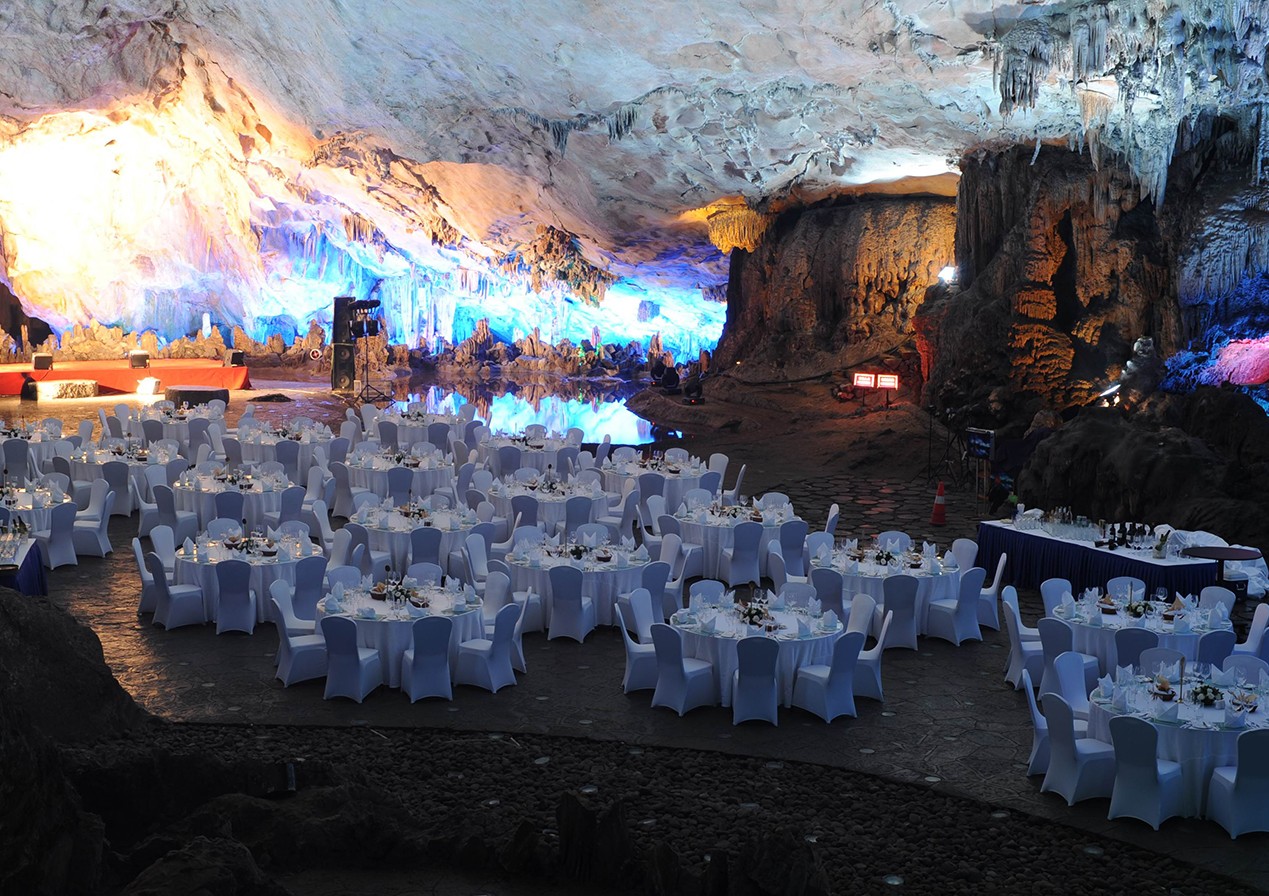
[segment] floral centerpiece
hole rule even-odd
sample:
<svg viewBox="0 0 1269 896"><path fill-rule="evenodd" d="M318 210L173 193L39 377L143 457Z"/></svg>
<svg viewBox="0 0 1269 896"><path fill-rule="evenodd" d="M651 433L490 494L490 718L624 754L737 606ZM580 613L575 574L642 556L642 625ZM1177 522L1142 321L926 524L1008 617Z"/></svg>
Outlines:
<svg viewBox="0 0 1269 896"><path fill-rule="evenodd" d="M888 550L880 549L876 552L875 561L878 565L888 566L898 560L897 556Z"/></svg>
<svg viewBox="0 0 1269 896"><path fill-rule="evenodd" d="M1142 601L1130 601L1124 608L1125 613L1129 616L1135 618L1140 618L1144 616L1146 612L1146 604Z"/></svg>
<svg viewBox="0 0 1269 896"><path fill-rule="evenodd" d="M1196 685L1190 691L1192 703L1211 706L1222 697L1222 691L1210 683L1206 682Z"/></svg>
<svg viewBox="0 0 1269 896"><path fill-rule="evenodd" d="M762 625L768 617L768 610L764 603L757 600L753 600L747 604L741 605L738 609L738 613L741 621L748 625Z"/></svg>

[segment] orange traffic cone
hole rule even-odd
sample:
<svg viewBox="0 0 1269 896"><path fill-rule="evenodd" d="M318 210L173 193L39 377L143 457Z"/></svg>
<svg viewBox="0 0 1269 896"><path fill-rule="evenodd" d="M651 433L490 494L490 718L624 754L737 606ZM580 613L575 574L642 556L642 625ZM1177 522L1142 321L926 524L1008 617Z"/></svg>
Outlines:
<svg viewBox="0 0 1269 896"><path fill-rule="evenodd" d="M945 492L944 483L940 481L938 487L934 503L930 524L941 526L946 524Z"/></svg>

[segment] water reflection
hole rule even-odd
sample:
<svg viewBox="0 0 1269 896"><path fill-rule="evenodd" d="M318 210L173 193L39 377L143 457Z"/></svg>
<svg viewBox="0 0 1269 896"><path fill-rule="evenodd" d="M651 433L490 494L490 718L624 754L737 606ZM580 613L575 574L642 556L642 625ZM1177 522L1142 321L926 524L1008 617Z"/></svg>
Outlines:
<svg viewBox="0 0 1269 896"><path fill-rule="evenodd" d="M563 433L573 426L585 431L587 441L599 442L606 434L614 444L636 445L649 443L668 434L627 409L624 400L642 387L624 382L600 383L585 380L567 395L554 394L551 388L540 383L521 385L507 382L420 387L395 403L402 410L411 402L421 402L428 413L455 414L466 403L475 403L478 417L486 421L493 432L520 432L529 424L542 424L550 432Z"/></svg>

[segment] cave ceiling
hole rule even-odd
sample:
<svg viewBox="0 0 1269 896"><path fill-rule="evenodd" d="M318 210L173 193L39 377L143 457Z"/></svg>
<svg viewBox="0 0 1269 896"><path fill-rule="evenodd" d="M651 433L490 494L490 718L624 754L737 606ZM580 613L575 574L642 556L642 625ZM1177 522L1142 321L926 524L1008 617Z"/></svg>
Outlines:
<svg viewBox="0 0 1269 896"><path fill-rule="evenodd" d="M614 286L709 293L727 279L725 249L751 241L770 212L852 192L953 194L960 156L981 146L1058 140L1129 166L1145 194L1164 196L1166 166L1186 125L1213 111L1233 116L1254 130L1265 91L1264 2L1119 3L858 2L584 2L337 0L25 0L0 5L0 228L7 281L23 301L63 327L92 317L142 324L136 296L175 299L159 326L178 331L201 301L233 320L281 313L310 319L339 282L328 265L363 283L405 278L417 304L422 270L432 272L422 327L454 313L441 292L489 290L498 277L549 280L583 312Z"/></svg>

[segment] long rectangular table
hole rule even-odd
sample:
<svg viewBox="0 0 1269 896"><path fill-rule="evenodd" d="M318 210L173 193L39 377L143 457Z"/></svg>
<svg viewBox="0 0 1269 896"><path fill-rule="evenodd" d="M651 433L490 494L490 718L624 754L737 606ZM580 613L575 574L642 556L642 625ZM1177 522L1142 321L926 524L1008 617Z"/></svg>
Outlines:
<svg viewBox="0 0 1269 896"><path fill-rule="evenodd" d="M1010 522L980 521L978 533L978 565L989 570L994 570L1001 554L1007 552L1006 581L1019 587L1037 589L1045 579L1058 577L1070 580L1074 589L1080 590L1091 587L1105 587L1108 580L1118 576L1131 576L1144 580L1149 595L1158 587L1166 587L1169 593L1198 594L1202 588L1216 583L1217 571L1215 562L1185 557L1159 559L1124 549L1111 550L1088 543L1055 538L1041 529L1018 530Z"/></svg>

